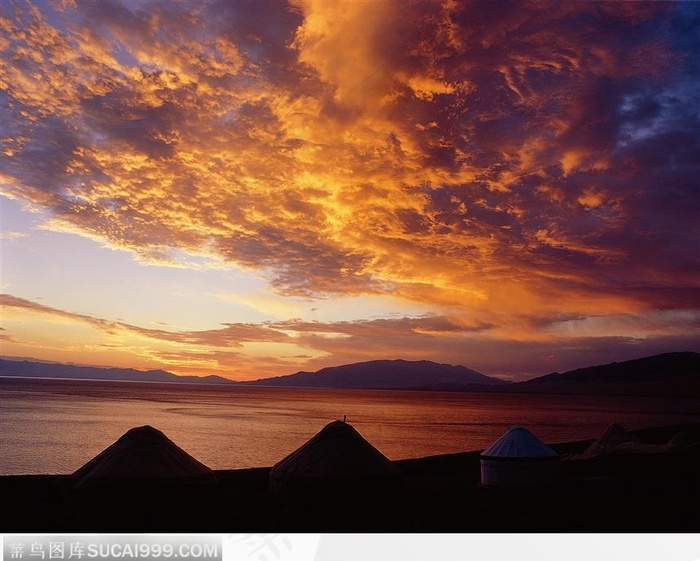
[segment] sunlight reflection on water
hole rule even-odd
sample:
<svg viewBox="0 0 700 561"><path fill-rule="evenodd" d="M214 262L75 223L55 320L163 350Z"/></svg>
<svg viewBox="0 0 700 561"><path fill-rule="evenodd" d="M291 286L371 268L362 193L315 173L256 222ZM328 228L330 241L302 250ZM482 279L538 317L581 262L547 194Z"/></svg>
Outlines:
<svg viewBox="0 0 700 561"><path fill-rule="evenodd" d="M174 442L214 470L271 466L317 433L326 423L345 416L362 435L391 459L395 459L485 449L512 424L524 424L548 443L597 437L610 422L619 422L631 430L648 426L700 422L700 402L690 399L454 393L201 386L177 384L140 384L124 382L50 380L0 378L0 417L3 425L0 434L0 474L70 473L88 461L132 427L149 424L163 431Z"/></svg>

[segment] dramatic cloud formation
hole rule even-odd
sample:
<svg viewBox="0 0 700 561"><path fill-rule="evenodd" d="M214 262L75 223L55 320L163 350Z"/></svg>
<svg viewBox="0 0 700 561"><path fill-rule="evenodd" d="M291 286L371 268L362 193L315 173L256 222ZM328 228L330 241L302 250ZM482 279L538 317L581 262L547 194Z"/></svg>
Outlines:
<svg viewBox="0 0 700 561"><path fill-rule="evenodd" d="M105 247L130 251L145 265L235 267L265 280L278 296L332 307L338 298L376 296L430 308L430 312L377 319L369 309L364 320L232 322L197 331L181 326L163 331L40 306L13 284L3 303L17 314L60 318L106 334L121 333L122 363L170 366L174 371L227 373L243 377L373 358L432 358L513 376L697 346L700 148L700 9L696 3L622 2L333 2L310 0L284 2L3 1L1 82L3 194L52 217L42 228L91 238ZM48 341L6 325L5 340ZM50 344L54 356L68 347L57 340ZM6 239L21 238L27 232L10 232Z"/></svg>

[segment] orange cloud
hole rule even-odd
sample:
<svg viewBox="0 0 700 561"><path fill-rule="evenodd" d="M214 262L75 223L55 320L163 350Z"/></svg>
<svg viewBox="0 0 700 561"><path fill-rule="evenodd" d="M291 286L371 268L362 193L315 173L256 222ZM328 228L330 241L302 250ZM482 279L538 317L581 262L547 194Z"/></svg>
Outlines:
<svg viewBox="0 0 700 561"><path fill-rule="evenodd" d="M0 22L3 33L0 84L4 97L2 159L8 194L51 212L51 229L79 234L134 253L145 261L192 266L182 256L235 265L264 276L280 296L317 297L351 294L385 294L434 306L436 315L460 316L462 322L497 326L499 336L520 340L536 317L552 314L641 314L660 308L688 309L687 288L698 285L690 273L698 260L686 233L696 231L691 201L698 200L691 177L697 177L697 118L693 118L693 65L683 39L671 40L668 29L681 33L675 6L654 3L638 5L547 2L490 6L477 2L330 2L310 0L268 3L132 4L112 0L96 3L61 1L43 7L15 1ZM181 345L253 342L285 343L266 326L251 335L231 326L197 334L172 334L118 326L131 334ZM421 327L425 335L443 332Z"/></svg>

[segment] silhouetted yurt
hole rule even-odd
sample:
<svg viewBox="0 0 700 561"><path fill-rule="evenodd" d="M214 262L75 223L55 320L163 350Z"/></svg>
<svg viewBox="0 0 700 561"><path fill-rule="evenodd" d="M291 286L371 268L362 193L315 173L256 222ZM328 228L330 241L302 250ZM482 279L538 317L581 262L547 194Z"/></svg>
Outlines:
<svg viewBox="0 0 700 561"><path fill-rule="evenodd" d="M560 471L559 455L523 426L513 426L502 436L481 454L481 481L483 485L502 487L521 487L543 485L554 483L558 479Z"/></svg>
<svg viewBox="0 0 700 561"><path fill-rule="evenodd" d="M606 456L621 452L624 450L643 445L643 441L635 435L629 432L618 423L613 423L606 428L601 436L590 445L582 455L582 458L588 459L598 457Z"/></svg>
<svg viewBox="0 0 700 561"><path fill-rule="evenodd" d="M213 471L190 455L165 436L162 432L150 426L131 428L114 443L72 474L72 480L79 486L107 483L125 483L146 480L161 480L166 481L175 479L193 481L210 481L214 479Z"/></svg>
<svg viewBox="0 0 700 561"><path fill-rule="evenodd" d="M681 450L698 444L699 442L697 438L691 434L687 432L679 432L674 435L666 444L667 448L671 450Z"/></svg>
<svg viewBox="0 0 700 561"><path fill-rule="evenodd" d="M270 491L276 498L286 502L318 502L357 501L365 497L388 493L393 489L397 480L397 472L390 460L368 442L349 424L343 421L335 421L330 423L306 443L279 462L272 469L270 475Z"/></svg>

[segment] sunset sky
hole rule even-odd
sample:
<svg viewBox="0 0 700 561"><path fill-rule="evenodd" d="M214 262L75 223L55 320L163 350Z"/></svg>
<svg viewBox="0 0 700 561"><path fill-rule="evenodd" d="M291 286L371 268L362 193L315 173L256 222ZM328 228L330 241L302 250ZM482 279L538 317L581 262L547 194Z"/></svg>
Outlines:
<svg viewBox="0 0 700 561"><path fill-rule="evenodd" d="M700 350L700 227L700 3L464 1L234 1L2 0L0 73L2 208L2 356L171 371L180 374L216 374L243 380L374 359L430 359L516 379L668 351Z"/></svg>

